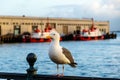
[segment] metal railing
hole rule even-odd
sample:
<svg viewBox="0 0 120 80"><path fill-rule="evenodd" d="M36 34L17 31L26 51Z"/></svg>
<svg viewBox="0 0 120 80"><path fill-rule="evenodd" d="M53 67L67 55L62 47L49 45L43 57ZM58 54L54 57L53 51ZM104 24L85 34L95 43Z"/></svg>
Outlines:
<svg viewBox="0 0 120 80"><path fill-rule="evenodd" d="M26 73L12 73L0 72L0 79L13 80L120 80L120 79L114 78L103 78L91 77L87 77L73 76L66 76L60 77L53 75L45 75L37 74L37 69L34 68L34 63L36 62L37 58L37 56L33 53L29 53L31 54L28 54L26 59L29 65L29 67L26 71L28 72Z"/></svg>

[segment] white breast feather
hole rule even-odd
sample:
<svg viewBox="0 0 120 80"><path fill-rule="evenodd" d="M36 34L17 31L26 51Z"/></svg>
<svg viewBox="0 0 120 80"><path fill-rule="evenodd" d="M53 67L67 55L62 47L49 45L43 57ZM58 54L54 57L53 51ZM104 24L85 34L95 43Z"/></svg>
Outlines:
<svg viewBox="0 0 120 80"><path fill-rule="evenodd" d="M49 55L52 61L58 64L66 64L70 63L70 62L62 52L62 47L60 46L55 46L51 45L49 49Z"/></svg>

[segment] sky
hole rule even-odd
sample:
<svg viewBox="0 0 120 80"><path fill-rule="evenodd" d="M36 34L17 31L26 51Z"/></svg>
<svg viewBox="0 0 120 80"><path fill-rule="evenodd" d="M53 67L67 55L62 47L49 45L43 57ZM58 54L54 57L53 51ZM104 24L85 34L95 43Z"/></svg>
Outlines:
<svg viewBox="0 0 120 80"><path fill-rule="evenodd" d="M113 31L119 30L120 32L120 0L1 0L0 3L0 15L14 16L20 16L24 15L27 16L44 17L54 17L71 18L76 18L80 19L85 18L94 18L94 20L99 21L109 21L110 23L110 30Z"/></svg>

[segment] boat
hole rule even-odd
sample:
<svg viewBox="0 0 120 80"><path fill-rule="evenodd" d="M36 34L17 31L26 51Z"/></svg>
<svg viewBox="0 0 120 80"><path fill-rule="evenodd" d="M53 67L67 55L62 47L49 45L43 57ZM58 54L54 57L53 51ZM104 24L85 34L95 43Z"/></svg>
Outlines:
<svg viewBox="0 0 120 80"><path fill-rule="evenodd" d="M80 32L79 32L76 34L65 35L60 37L60 41L71 40L79 40L83 41L96 40L101 40L105 39L105 34L102 33L104 32L102 32L97 28L94 26L94 22L92 18L92 24L90 28L88 29L84 29ZM34 31L31 35L27 36L29 35L24 35L23 38L23 42L50 42L51 40L52 39L48 38L50 31L50 30L54 29L50 27L52 26L49 25L49 21L46 25L45 29L40 31L38 28L34 30Z"/></svg>
<svg viewBox="0 0 120 80"><path fill-rule="evenodd" d="M49 31L42 32L44 31L40 32L39 30L37 30L33 33L32 34L30 40L30 42L50 42L52 40L46 36L49 36Z"/></svg>
<svg viewBox="0 0 120 80"><path fill-rule="evenodd" d="M92 18L92 27L91 25L90 29L86 30L88 29L83 29L80 36L80 40L84 41L93 40L103 40L104 39L104 35L99 29L94 26L94 22Z"/></svg>
<svg viewBox="0 0 120 80"><path fill-rule="evenodd" d="M23 35L23 37L22 41L25 42L50 42L52 40L48 37L50 33L50 30L52 30L51 25L50 27L49 23L47 23L45 29L43 30L38 29L37 27L31 35Z"/></svg>
<svg viewBox="0 0 120 80"><path fill-rule="evenodd" d="M45 32L38 30L40 29L38 29L34 30L34 31L29 37L25 35L23 37L23 42L50 42L52 40L46 36L49 36L49 34L51 32L47 31L43 31Z"/></svg>

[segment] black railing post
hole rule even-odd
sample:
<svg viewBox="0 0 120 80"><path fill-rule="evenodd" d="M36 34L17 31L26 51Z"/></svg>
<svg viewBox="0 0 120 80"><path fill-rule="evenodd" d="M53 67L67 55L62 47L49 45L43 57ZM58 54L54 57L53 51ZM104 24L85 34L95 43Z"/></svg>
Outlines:
<svg viewBox="0 0 120 80"><path fill-rule="evenodd" d="M30 53L28 54L26 59L29 64L30 67L27 69L27 80L34 80L33 76L37 73L37 69L34 68L34 63L36 62L37 58L35 54L34 53Z"/></svg>

